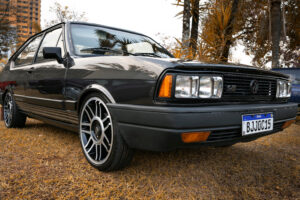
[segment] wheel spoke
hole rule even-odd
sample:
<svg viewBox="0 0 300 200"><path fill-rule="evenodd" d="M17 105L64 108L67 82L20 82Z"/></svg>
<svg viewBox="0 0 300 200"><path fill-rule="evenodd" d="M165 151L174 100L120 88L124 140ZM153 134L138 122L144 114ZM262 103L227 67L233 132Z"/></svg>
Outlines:
<svg viewBox="0 0 300 200"><path fill-rule="evenodd" d="M91 124L89 123L83 123L85 122L81 123L81 126L89 126L90 128Z"/></svg>
<svg viewBox="0 0 300 200"><path fill-rule="evenodd" d="M96 148L96 153L95 160L98 161L98 145L96 143L95 150Z"/></svg>
<svg viewBox="0 0 300 200"><path fill-rule="evenodd" d="M85 133L91 135L91 132L86 130L81 130L82 133Z"/></svg>
<svg viewBox="0 0 300 200"><path fill-rule="evenodd" d="M89 144L92 139L92 137L90 137L88 141L85 145L84 148L86 148Z"/></svg>
<svg viewBox="0 0 300 200"><path fill-rule="evenodd" d="M108 119L110 119L110 116L108 115L102 120L102 124L103 123Z"/></svg>
<svg viewBox="0 0 300 200"><path fill-rule="evenodd" d="M101 106L100 102L96 101L95 102L95 112L96 114L95 115L101 118Z"/></svg>
<svg viewBox="0 0 300 200"><path fill-rule="evenodd" d="M107 142L110 146L110 142L105 133L103 136L103 137Z"/></svg>
<svg viewBox="0 0 300 200"><path fill-rule="evenodd" d="M86 109L85 112L86 113L88 117L90 122L92 121L92 117L91 119L90 115Z"/></svg>
<svg viewBox="0 0 300 200"><path fill-rule="evenodd" d="M101 144L103 145L107 152L109 152L109 150L107 146L103 140Z"/></svg>
<svg viewBox="0 0 300 200"><path fill-rule="evenodd" d="M95 103L95 116L98 116L98 104L96 100Z"/></svg>
<svg viewBox="0 0 300 200"><path fill-rule="evenodd" d="M95 143L93 143L89 150L88 149L87 153L90 153L93 148L95 145Z"/></svg>
<svg viewBox="0 0 300 200"><path fill-rule="evenodd" d="M110 123L104 128L104 132L109 128L111 124Z"/></svg>
<svg viewBox="0 0 300 200"><path fill-rule="evenodd" d="M91 113L94 118L95 115L94 113L88 104L87 107Z"/></svg>

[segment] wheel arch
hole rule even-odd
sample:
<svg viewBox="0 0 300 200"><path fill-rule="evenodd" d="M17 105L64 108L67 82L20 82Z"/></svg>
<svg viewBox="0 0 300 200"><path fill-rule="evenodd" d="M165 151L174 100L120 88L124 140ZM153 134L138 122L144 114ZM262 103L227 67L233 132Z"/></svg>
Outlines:
<svg viewBox="0 0 300 200"><path fill-rule="evenodd" d="M96 92L100 93L106 97L106 98L110 100L111 103L116 103L115 99L113 97L109 91L104 87L101 85L96 84L92 84L92 85L87 86L80 95L79 98L77 106L77 109L76 107L78 114L80 111L80 109L85 98L90 94Z"/></svg>

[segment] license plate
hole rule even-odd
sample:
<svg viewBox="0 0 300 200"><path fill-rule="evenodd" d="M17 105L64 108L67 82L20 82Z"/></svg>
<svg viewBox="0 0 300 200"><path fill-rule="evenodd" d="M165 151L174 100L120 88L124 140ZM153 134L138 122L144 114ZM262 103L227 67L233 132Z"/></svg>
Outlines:
<svg viewBox="0 0 300 200"><path fill-rule="evenodd" d="M271 113L265 113L267 114L262 114L244 115L242 117L242 135L244 136L262 132L271 131L273 130L273 114Z"/></svg>

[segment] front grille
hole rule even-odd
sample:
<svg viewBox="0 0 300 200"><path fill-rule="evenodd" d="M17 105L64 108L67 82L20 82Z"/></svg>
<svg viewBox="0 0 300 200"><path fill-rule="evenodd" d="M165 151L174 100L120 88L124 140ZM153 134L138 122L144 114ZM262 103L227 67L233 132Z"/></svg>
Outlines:
<svg viewBox="0 0 300 200"><path fill-rule="evenodd" d="M271 101L276 100L276 90L277 82L276 78L269 77L255 76L255 77L245 74L224 74L224 82L223 101L230 102L244 102ZM250 86L252 81L256 81L258 84L258 89L257 93L253 93Z"/></svg>
<svg viewBox="0 0 300 200"><path fill-rule="evenodd" d="M238 138L243 137L241 131L242 133L241 128L237 128L239 129L222 130L212 131L210 135L207 140L207 142L216 142L221 141L234 139ZM253 136L255 135L257 136L262 135L266 135L272 133L281 131L282 129L283 122L279 123L275 123L273 127L273 130L268 132L255 134L251 136ZM252 135L248 135L250 136Z"/></svg>
<svg viewBox="0 0 300 200"><path fill-rule="evenodd" d="M210 105L215 104L229 104L234 103L238 104L251 103L286 103L288 100L288 98L276 98L277 80L280 79L286 79L286 77L281 76L269 72L257 70L250 72L246 70L242 69L236 69L232 71L222 70L224 71L211 71L210 72L208 68L206 71L183 71L171 70L165 73L184 74L186 73L198 75L218 75L223 76L223 91L222 98L218 99L192 98L175 98L174 95L175 91L173 91L173 97L169 99L167 98L157 98L158 101L168 103L172 105L190 105L194 106L208 104ZM254 82L259 86L256 92L253 91L253 85L250 85Z"/></svg>

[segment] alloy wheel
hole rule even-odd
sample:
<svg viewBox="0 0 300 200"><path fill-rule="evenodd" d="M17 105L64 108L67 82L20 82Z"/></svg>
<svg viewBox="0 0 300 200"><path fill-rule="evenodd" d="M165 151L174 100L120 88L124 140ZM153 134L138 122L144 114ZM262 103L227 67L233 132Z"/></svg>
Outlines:
<svg viewBox="0 0 300 200"><path fill-rule="evenodd" d="M104 163L109 157L111 153L113 142L113 126L111 116L106 105L100 98L96 97L92 97L86 101L82 109L80 119L80 137L83 150L89 161L96 165L100 165Z"/></svg>

